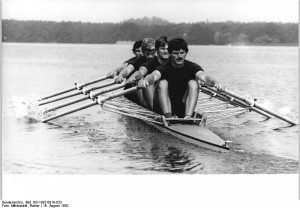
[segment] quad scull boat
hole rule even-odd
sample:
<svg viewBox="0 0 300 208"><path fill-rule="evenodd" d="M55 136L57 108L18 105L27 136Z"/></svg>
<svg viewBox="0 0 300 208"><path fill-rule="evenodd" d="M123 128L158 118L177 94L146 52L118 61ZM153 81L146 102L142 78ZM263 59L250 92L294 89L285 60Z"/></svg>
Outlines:
<svg viewBox="0 0 300 208"><path fill-rule="evenodd" d="M99 86L88 88L85 86L108 79L108 77L103 77L87 83L79 84L75 83L75 87L40 99L42 105L50 103L77 95L82 94L85 96L45 110L45 113L80 102L91 98L92 102L83 105L42 120L42 122L46 122L92 106L98 105L102 106L104 110L136 118L141 120L155 127L161 131L168 133L180 139L198 146L220 151L228 151L229 147L226 142L217 135L208 129L205 125L214 122L245 113L250 111L254 111L268 118L276 117L289 123L296 126L295 122L281 116L274 112L268 110L255 103L255 100L247 99L228 90L220 92L213 88L200 85L200 96L195 111L195 116L189 120L177 118L167 119L163 116L142 107L126 99L122 96L132 93L138 89L138 87L134 87L124 90L119 90L126 84L116 84L113 82L105 83ZM45 100L77 89L79 92L73 93L48 101L43 101ZM112 85L116 85L102 90L97 92L94 91Z"/></svg>

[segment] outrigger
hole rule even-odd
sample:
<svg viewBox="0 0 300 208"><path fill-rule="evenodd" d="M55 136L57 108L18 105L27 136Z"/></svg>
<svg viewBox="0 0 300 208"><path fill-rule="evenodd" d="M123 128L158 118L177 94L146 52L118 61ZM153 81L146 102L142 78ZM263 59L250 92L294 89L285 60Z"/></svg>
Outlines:
<svg viewBox="0 0 300 208"><path fill-rule="evenodd" d="M140 119L155 127L161 131L168 133L180 139L198 146L220 151L225 151L229 150L228 143L211 131L205 126L207 124L252 111L256 112L268 118L275 117L287 122L292 125L297 125L297 123L276 113L264 108L255 102L255 100L247 99L239 95L228 90L218 91L214 88L208 87L204 85L200 85L200 93L207 96L200 96L195 110L195 114L193 118L188 120L179 118L173 119L168 119L163 116L142 107L121 96L126 95L138 90L138 87L134 87L124 90L120 90L126 84L115 84L114 81L104 83L95 87L87 88L86 86L108 79L110 77L102 77L93 81L85 83L75 83L74 87L68 89L40 99L37 101L43 101L38 105L43 105L74 96L83 94L84 96L48 109L44 110L44 114L88 99L93 100L86 104L47 118L41 121L46 122L99 104L104 110ZM72 91L77 90L77 92L47 101L46 100ZM112 92L118 90L120 91L114 92ZM100 91L95 91L100 89Z"/></svg>

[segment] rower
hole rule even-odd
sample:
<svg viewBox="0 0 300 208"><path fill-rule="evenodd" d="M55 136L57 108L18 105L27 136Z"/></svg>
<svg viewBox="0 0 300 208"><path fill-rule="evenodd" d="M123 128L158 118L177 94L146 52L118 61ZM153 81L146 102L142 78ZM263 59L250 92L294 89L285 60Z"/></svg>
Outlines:
<svg viewBox="0 0 300 208"><path fill-rule="evenodd" d="M141 66L138 71L134 72L132 76L128 79L127 78L126 83L130 83L131 84L135 83L139 80L146 75L151 73L159 66L165 65L167 64L169 60L168 45L169 41L168 37L164 36L159 37L155 42L155 48L157 52L157 56L141 65ZM141 91L143 91L143 96L142 105L147 108L151 110L154 110L154 101L157 106L156 91L156 87L155 83L152 85L150 85Z"/></svg>
<svg viewBox="0 0 300 208"><path fill-rule="evenodd" d="M135 42L133 46L132 50L135 56L124 62L123 65L108 73L107 76L107 77L112 78L117 75L131 63L143 55L142 53L142 49L141 46L143 41L141 40L139 40Z"/></svg>
<svg viewBox="0 0 300 208"><path fill-rule="evenodd" d="M158 81L157 86L158 103L161 111L166 118L170 118L174 115L188 119L192 118L197 103L199 92L198 80L199 80L209 86L214 87L218 90L223 90L224 86L216 81L213 77L205 73L201 66L185 59L188 52L188 46L186 41L181 38L176 38L171 40L168 47L168 51L170 55L170 61L166 65L158 67L155 71L148 75L138 83L138 87L144 88Z"/></svg>
<svg viewBox="0 0 300 208"><path fill-rule="evenodd" d="M115 78L115 83L122 83L125 78L129 78L135 71L139 69L142 64L153 58L154 58L156 52L155 47L155 43L153 39L151 38L144 38L142 44L142 50L143 56L140 57L129 63L127 67L121 71L119 75ZM133 93L130 94L126 96L128 99L138 104L142 105L143 95L142 90L137 90L137 92ZM126 83L126 85L125 89L129 88L136 85L136 83Z"/></svg>

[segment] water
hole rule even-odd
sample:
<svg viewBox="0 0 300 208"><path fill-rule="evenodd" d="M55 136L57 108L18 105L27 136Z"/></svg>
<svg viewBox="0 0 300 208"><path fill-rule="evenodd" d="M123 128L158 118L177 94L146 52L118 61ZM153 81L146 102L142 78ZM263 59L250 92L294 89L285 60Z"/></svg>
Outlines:
<svg viewBox="0 0 300 208"><path fill-rule="evenodd" d="M275 119L267 120L254 112L209 125L210 129L224 139L232 141L229 152L221 153L195 146L161 132L139 120L103 111L97 106L55 120L50 124L42 123L32 117L41 118L41 110L33 101L48 94L72 87L73 83L80 81L84 82L101 77L132 56L129 45L87 45L65 44L25 44L3 43L3 89L2 93L3 107L3 174L163 174L180 173L189 174L298 173L298 126L290 127L285 122ZM298 120L298 53L296 47L246 47L214 46L191 46L187 59L199 63L207 72L221 80L231 90L242 95L249 95L257 99L259 103L292 119Z"/></svg>

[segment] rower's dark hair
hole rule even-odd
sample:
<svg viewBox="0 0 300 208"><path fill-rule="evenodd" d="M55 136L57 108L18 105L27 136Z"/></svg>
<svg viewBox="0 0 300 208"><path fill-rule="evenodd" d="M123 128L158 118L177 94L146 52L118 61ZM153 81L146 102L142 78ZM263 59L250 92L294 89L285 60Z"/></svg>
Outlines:
<svg viewBox="0 0 300 208"><path fill-rule="evenodd" d="M175 38L171 40L170 41L168 47L168 52L171 53L172 53L173 50L179 50L181 49L186 51L187 54L188 52L188 46L186 40L185 40L181 38Z"/></svg>
<svg viewBox="0 0 300 208"><path fill-rule="evenodd" d="M133 51L134 53L136 48L140 48L142 45L143 40L139 40L134 43L132 51Z"/></svg>
<svg viewBox="0 0 300 208"><path fill-rule="evenodd" d="M169 42L169 40L167 36L162 36L156 40L155 43L155 49L158 50L160 46L161 47L165 47Z"/></svg>

